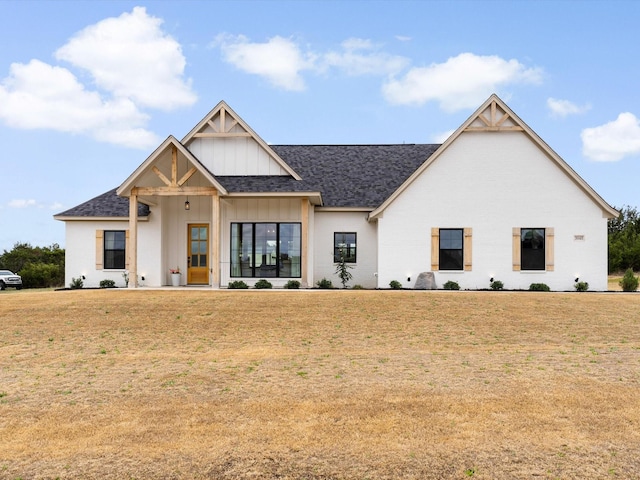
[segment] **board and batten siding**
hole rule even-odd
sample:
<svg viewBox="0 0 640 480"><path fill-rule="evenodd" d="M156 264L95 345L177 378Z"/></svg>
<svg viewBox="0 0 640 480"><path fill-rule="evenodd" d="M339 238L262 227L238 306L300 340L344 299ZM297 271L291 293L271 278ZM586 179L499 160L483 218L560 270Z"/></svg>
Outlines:
<svg viewBox="0 0 640 480"><path fill-rule="evenodd" d="M432 228L472 228L472 270L434 272L439 289L448 279L458 282L461 288L478 289L489 288L489 278L502 281L507 289L528 289L531 283L545 283L555 290L574 290L575 278L588 282L592 290L607 290L607 219L600 207L589 197L523 132L464 132L410 185L390 204L378 222L379 253L378 258L378 285L383 288L392 280L425 271L432 271ZM551 245L552 263L548 258L546 271L522 271L514 268L514 228L544 228L554 236Z"/></svg>
<svg viewBox="0 0 640 480"><path fill-rule="evenodd" d="M289 175L252 137L233 138L195 138L188 144L188 148L200 161L205 167L215 175Z"/></svg>

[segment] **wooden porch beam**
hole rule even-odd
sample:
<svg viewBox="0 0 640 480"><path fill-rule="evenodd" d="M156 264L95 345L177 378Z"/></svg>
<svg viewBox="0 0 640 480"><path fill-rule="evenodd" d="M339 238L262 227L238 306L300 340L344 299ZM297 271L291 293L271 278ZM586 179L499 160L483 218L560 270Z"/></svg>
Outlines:
<svg viewBox="0 0 640 480"><path fill-rule="evenodd" d="M303 283L303 287L309 286L309 279L307 278L308 272L308 249L309 235L308 231L309 227L309 199L305 197L301 199L301 279Z"/></svg>
<svg viewBox="0 0 640 480"><path fill-rule="evenodd" d="M129 198L129 250L127 253L129 256L129 267L128 288L137 288L137 242L138 220L138 199L136 194L132 192Z"/></svg>
<svg viewBox="0 0 640 480"><path fill-rule="evenodd" d="M220 284L220 249L221 245L220 238L220 197L216 194L212 196L212 225L210 237L211 237L211 254L210 256L211 260L212 276L211 280L212 284L212 288L219 288Z"/></svg>
<svg viewBox="0 0 640 480"><path fill-rule="evenodd" d="M208 196L217 195L218 191L215 187L195 187L173 186L161 186L159 187L134 187L131 193L140 196L179 196L183 195L202 196Z"/></svg>

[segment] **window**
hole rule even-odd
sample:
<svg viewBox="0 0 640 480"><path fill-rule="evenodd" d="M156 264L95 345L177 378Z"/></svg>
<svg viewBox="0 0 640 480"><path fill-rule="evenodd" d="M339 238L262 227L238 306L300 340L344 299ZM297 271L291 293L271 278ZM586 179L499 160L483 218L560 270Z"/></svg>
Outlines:
<svg viewBox="0 0 640 480"><path fill-rule="evenodd" d="M345 263L356 263L356 243L357 234L350 232L334 232L334 262L338 263L342 254L343 254Z"/></svg>
<svg viewBox="0 0 640 480"><path fill-rule="evenodd" d="M301 223L231 223L231 277L267 278L272 277L299 278L301 274Z"/></svg>
<svg viewBox="0 0 640 480"><path fill-rule="evenodd" d="M554 271L554 227L538 228L525 228L513 227L513 271L523 270L536 271Z"/></svg>
<svg viewBox="0 0 640 480"><path fill-rule="evenodd" d="M126 233L123 229L122 231L104 231L103 269L125 269L126 257Z"/></svg>
<svg viewBox="0 0 640 480"><path fill-rule="evenodd" d="M439 236L439 270L463 270L463 229L440 229Z"/></svg>
<svg viewBox="0 0 640 480"><path fill-rule="evenodd" d="M522 228L520 232L521 252L521 266L522 270L545 270L545 228Z"/></svg>
<svg viewBox="0 0 640 480"><path fill-rule="evenodd" d="M441 229L436 227L432 227L431 232L431 267L432 271L445 270L457 270L472 271L472 228L451 228Z"/></svg>

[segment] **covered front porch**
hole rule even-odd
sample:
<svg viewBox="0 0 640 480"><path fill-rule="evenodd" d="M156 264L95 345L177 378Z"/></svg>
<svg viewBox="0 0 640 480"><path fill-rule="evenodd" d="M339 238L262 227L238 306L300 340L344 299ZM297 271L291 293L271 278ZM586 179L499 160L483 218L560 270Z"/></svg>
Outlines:
<svg viewBox="0 0 640 480"><path fill-rule="evenodd" d="M199 164L184 147L169 138L152 159L141 166L119 190L117 194L129 197L128 288L138 288L140 277L152 270L157 286L204 286L215 288L228 285L229 281L241 279L250 283L261 278L275 279L277 283L297 278L303 286L310 284L309 258L310 218L313 214L309 197L297 193L259 194L228 192L218 180ZM138 201L149 205L155 221L141 227L146 229L141 240L138 212ZM140 258L145 259L141 269ZM174 275L178 273L179 277L176 283Z"/></svg>

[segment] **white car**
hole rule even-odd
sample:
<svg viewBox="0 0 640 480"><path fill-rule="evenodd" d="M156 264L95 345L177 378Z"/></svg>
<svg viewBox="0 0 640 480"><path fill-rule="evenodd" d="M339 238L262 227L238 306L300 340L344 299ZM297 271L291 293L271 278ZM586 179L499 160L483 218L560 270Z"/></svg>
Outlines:
<svg viewBox="0 0 640 480"><path fill-rule="evenodd" d="M8 287L13 287L18 290L22 288L22 279L19 275L15 274L8 270L0 270L0 290L4 290Z"/></svg>

